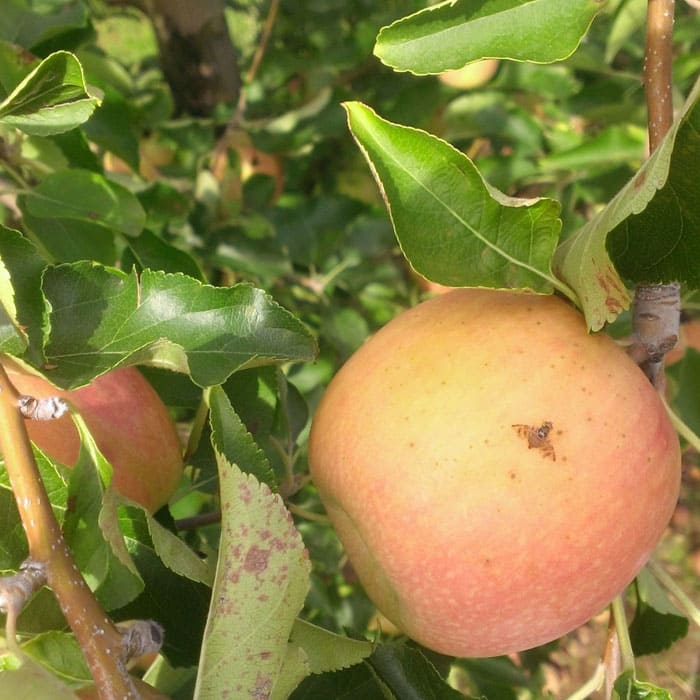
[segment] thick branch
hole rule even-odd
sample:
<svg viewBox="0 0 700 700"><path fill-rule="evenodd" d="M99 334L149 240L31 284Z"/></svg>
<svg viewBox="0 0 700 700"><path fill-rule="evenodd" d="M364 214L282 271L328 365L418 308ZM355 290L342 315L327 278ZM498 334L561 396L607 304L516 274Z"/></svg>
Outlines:
<svg viewBox="0 0 700 700"><path fill-rule="evenodd" d="M125 667L122 650L122 635L107 617L78 570L55 517L33 456L25 425L18 404L20 396L10 381L4 369L0 365L0 447L29 546L29 560L37 566L45 566L47 582L55 594L64 615L84 653L102 700L121 700L139 697Z"/></svg>
<svg viewBox="0 0 700 700"><path fill-rule="evenodd" d="M672 38L674 18L674 0L648 0L646 45L645 49L644 78L646 92L650 149L654 151L669 129L673 121L672 90Z"/></svg>
<svg viewBox="0 0 700 700"><path fill-rule="evenodd" d="M672 349L678 338L680 314L680 286L676 284L659 285L639 285L635 291L633 324L634 332L634 343L630 352L658 391L663 391L665 385L663 360L665 353ZM674 15L674 0L648 0L644 74L647 105L649 145L651 153L657 148L673 124L672 85L672 46Z"/></svg>

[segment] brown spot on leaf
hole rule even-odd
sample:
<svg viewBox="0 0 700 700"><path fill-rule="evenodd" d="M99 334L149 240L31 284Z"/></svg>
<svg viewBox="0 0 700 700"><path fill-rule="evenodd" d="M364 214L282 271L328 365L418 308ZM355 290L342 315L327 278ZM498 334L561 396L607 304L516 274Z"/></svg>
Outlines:
<svg viewBox="0 0 700 700"><path fill-rule="evenodd" d="M256 545L252 545L246 556L244 564L244 569L250 573L259 574L267 569L270 555L270 551L261 549Z"/></svg>

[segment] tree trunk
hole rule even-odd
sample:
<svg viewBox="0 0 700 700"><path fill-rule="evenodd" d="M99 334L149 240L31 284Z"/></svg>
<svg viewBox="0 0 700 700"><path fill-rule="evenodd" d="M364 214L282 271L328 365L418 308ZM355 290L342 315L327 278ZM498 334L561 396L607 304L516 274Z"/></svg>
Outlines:
<svg viewBox="0 0 700 700"><path fill-rule="evenodd" d="M130 4L138 7L146 13L152 22L159 46L161 66L166 80L170 86L178 113L206 116L211 114L216 105L237 103L240 87L240 78L237 58L229 34L224 13L224 0L117 0L111 0L112 4Z"/></svg>

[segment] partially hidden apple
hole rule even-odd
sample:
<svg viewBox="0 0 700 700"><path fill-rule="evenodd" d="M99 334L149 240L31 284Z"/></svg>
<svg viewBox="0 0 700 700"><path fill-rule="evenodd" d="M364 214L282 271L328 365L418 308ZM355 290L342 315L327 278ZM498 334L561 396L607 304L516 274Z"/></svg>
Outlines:
<svg viewBox="0 0 700 700"><path fill-rule="evenodd" d="M97 378L89 385L70 391L60 390L41 377L27 373L18 365L6 359L3 363L10 379L20 393L40 398L58 396L66 398L81 413L99 448L113 467L113 484L117 491L153 512L165 504L175 490L181 478L183 467L181 444L172 419L157 393L139 371L133 367L116 369ZM78 433L69 415L53 420L25 420L31 440L52 458L71 467L77 461L80 444Z"/></svg>
<svg viewBox="0 0 700 700"><path fill-rule="evenodd" d="M381 612L412 638L434 650L456 656L492 656L524 650L560 637L598 613L631 581L650 556L675 508L680 482L680 444L661 401L641 371L606 334L589 334L581 314L557 297L492 290L460 289L434 298L396 317L355 353L330 383L313 420L309 451L311 473L329 515L363 585Z"/></svg>

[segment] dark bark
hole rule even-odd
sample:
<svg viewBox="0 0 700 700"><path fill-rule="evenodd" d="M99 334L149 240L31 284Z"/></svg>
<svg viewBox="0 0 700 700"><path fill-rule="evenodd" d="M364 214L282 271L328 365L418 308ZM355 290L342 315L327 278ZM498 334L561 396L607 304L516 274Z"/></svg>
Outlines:
<svg viewBox="0 0 700 700"><path fill-rule="evenodd" d="M184 113L200 116L210 115L217 104L237 104L240 88L240 77L237 57L231 41L224 13L224 0L114 0L110 4L127 4L137 7L147 14L153 25L159 48L161 65L166 80L170 86L178 113Z"/></svg>

